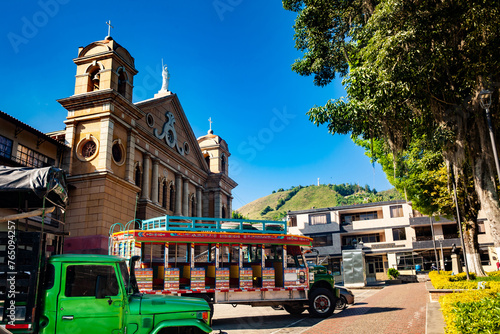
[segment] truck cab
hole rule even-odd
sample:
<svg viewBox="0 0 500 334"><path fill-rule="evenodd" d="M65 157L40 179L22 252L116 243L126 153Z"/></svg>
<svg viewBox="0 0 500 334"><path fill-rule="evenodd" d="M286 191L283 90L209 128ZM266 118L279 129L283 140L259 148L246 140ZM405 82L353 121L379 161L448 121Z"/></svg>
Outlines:
<svg viewBox="0 0 500 334"><path fill-rule="evenodd" d="M132 258L128 264L121 257L105 255L66 254L50 256L40 270L40 284L34 285L27 289L21 288L20 291L28 291L37 290L36 303L28 302L30 298L34 299L33 294L20 293L12 295L0 293L0 300L2 315L1 324L13 333L70 333L74 334L95 332L104 333L149 333L153 334L160 333L210 333L210 308L205 300L178 296L146 295L139 292L134 270L134 262L138 258ZM16 279L22 277L22 273L14 275ZM32 274L30 281L34 281L36 275ZM13 305L13 312L8 308ZM35 305L32 310L28 305ZM23 260L18 258L19 264Z"/></svg>

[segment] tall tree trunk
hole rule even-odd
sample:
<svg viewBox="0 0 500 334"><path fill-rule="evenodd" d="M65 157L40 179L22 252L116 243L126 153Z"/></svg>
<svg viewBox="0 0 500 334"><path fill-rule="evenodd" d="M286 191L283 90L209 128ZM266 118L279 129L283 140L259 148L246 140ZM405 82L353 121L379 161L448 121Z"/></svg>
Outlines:
<svg viewBox="0 0 500 334"><path fill-rule="evenodd" d="M476 276L486 276L486 275L481 264L481 260L479 250L477 234L477 222L471 221L462 223L464 227L463 230L464 244L469 272L472 272L476 274Z"/></svg>
<svg viewBox="0 0 500 334"><path fill-rule="evenodd" d="M474 158L474 185L481 207L481 211L488 219L490 226L490 230L494 245L497 254L500 254L500 211L499 200L495 180L497 176L495 167L491 141L489 135L489 130L483 117L476 121L478 129L478 135L479 139L477 144L480 148L477 155Z"/></svg>

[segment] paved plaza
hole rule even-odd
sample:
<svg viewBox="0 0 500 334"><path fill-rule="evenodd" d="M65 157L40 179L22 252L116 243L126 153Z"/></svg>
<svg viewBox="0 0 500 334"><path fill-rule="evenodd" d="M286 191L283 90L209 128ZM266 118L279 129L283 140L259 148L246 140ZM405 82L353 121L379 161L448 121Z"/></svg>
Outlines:
<svg viewBox="0 0 500 334"><path fill-rule="evenodd" d="M304 332L310 334L358 333L383 334L424 334L426 323L426 305L429 299L425 283L410 283L412 284L389 285L372 296L363 300L363 302L350 306L349 308L321 322Z"/></svg>

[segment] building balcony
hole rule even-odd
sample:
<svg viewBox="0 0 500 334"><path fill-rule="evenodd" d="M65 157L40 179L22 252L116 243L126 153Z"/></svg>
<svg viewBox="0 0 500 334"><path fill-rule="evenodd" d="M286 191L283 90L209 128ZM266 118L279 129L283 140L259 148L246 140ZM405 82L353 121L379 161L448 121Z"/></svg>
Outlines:
<svg viewBox="0 0 500 334"><path fill-rule="evenodd" d="M461 244L460 238L456 235L445 235L443 240L436 240L436 247L440 247L451 248L453 244L460 248ZM413 238L413 249L430 249L434 248L434 244L431 237L424 236L426 237L419 237Z"/></svg>
<svg viewBox="0 0 500 334"><path fill-rule="evenodd" d="M410 223L410 226L415 226L430 225L430 218L426 216L422 217L412 217L409 219ZM451 220L444 217L439 217L438 221L435 217L434 220L434 224L438 224L454 222L454 220Z"/></svg>

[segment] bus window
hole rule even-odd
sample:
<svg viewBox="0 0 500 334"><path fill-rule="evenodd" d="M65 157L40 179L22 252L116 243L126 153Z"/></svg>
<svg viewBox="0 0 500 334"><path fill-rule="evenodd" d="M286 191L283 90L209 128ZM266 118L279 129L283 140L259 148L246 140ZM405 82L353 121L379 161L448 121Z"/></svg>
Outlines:
<svg viewBox="0 0 500 334"><path fill-rule="evenodd" d="M221 245L219 251L220 255L219 256L219 266L222 267L227 266L231 263L235 264L239 264L239 245Z"/></svg>
<svg viewBox="0 0 500 334"><path fill-rule="evenodd" d="M175 267L177 267L177 263L187 263L188 261L188 246L187 244L183 244L175 243L176 244L171 244L169 248L169 253L168 262Z"/></svg>
<svg viewBox="0 0 500 334"><path fill-rule="evenodd" d="M194 248L194 257L195 267L197 266L196 263L204 263L209 262L209 247L208 245L196 244Z"/></svg>
<svg viewBox="0 0 500 334"><path fill-rule="evenodd" d="M243 262L246 263L260 263L261 261L262 248L258 245L244 245L242 246L243 258Z"/></svg>
<svg viewBox="0 0 500 334"><path fill-rule="evenodd" d="M153 267L153 263L163 263L164 261L164 244L162 243L143 243L143 251L142 249L143 258L142 262L151 268Z"/></svg>

